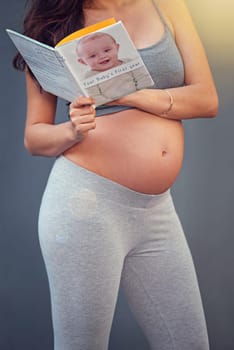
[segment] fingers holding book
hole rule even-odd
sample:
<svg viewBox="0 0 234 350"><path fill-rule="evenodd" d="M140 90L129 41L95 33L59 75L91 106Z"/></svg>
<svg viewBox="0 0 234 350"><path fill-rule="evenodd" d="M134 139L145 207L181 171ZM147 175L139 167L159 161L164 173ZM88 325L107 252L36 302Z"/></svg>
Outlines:
<svg viewBox="0 0 234 350"><path fill-rule="evenodd" d="M69 112L70 118L72 125L76 137L79 138L89 131L95 129L96 125L95 119L96 115L96 113L94 105L94 100L90 97L84 97L82 96L73 101L70 105L70 109Z"/></svg>

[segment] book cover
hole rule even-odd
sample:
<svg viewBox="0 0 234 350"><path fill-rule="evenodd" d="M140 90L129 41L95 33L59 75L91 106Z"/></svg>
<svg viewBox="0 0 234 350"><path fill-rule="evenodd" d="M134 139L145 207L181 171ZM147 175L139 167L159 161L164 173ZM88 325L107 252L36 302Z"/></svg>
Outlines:
<svg viewBox="0 0 234 350"><path fill-rule="evenodd" d="M77 31L69 35L59 42L54 48L11 30L7 29L8 34L23 57L44 90L64 99L71 102L80 95L91 96L94 98L96 106L102 105L133 92L145 88L152 86L153 82L145 66L143 61L128 34L121 20L117 22L113 19L109 19Z"/></svg>

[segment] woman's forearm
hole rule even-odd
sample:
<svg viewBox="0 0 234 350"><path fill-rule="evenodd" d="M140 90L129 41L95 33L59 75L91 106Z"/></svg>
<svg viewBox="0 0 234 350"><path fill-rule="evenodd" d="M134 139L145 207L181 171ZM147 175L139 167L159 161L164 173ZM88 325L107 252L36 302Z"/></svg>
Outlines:
<svg viewBox="0 0 234 350"><path fill-rule="evenodd" d="M118 102L126 105L133 106L137 108L153 114L172 119L180 120L185 119L198 118L205 117L203 118L213 117L217 114L218 106L218 98L215 89L212 87L202 87L197 84L181 87L168 89L169 95L163 90L144 89L119 99ZM168 113L166 113L170 107L171 101L169 94L173 97L173 104Z"/></svg>
<svg viewBox="0 0 234 350"><path fill-rule="evenodd" d="M78 138L73 130L72 123L70 121L60 124L54 125L43 123L38 123L31 125L26 128L24 142L25 147L30 154L37 156L55 157L61 154L66 150L81 140L82 136Z"/></svg>

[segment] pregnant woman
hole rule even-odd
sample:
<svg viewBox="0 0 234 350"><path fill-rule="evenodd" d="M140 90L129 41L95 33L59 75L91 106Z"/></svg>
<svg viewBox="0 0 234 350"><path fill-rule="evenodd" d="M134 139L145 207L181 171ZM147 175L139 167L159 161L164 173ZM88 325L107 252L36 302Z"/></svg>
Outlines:
<svg viewBox="0 0 234 350"><path fill-rule="evenodd" d="M16 56L14 63L17 68L25 71L27 90L27 116L25 132L25 146L31 154L56 158L43 195L39 216L39 239L48 275L51 298L55 350L107 350L112 322L119 289L123 288L131 309L145 335L152 350L209 350L206 326L195 270L188 246L170 194L170 189L180 170L183 157L183 119L214 117L217 113L218 99L205 53L183 0L95 0L91 1L72 0L44 1L34 0L26 13L23 33L53 46L66 35L78 29L111 17L123 21L155 83L153 88L140 90L95 110L92 96L78 98L70 104L69 111L70 118L59 124L54 124L57 98L42 90L20 55Z"/></svg>

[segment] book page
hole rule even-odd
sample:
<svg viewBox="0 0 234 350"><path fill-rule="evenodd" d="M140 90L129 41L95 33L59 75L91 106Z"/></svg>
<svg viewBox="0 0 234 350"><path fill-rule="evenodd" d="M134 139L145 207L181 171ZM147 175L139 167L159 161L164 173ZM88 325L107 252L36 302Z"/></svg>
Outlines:
<svg viewBox="0 0 234 350"><path fill-rule="evenodd" d="M7 31L10 37L30 68L44 90L71 102L80 95L84 95L84 91L82 89L73 77L60 54L53 48L49 46L39 42L20 34L10 30Z"/></svg>

